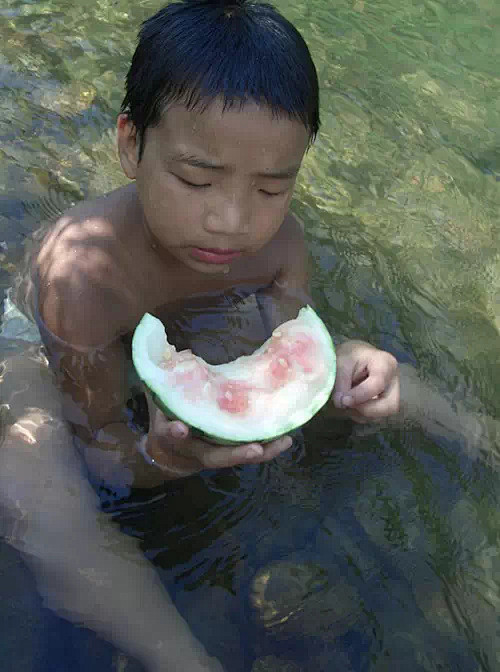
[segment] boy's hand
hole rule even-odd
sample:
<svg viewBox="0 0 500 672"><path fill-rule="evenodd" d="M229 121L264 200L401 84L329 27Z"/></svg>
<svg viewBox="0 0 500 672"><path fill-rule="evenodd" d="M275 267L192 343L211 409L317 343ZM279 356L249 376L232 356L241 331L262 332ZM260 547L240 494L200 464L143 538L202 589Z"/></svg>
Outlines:
<svg viewBox="0 0 500 672"><path fill-rule="evenodd" d="M285 436L264 445L254 443L237 446L221 446L208 443L192 436L188 427L180 421L169 421L152 402L148 396L148 403L150 415L150 430L144 445L145 458L151 461L165 472L165 477L172 479L185 477L206 469L214 469L232 467L245 464L255 464L270 461L292 446L292 440L289 436Z"/></svg>
<svg viewBox="0 0 500 672"><path fill-rule="evenodd" d="M357 422L363 423L380 420L398 412L400 404L400 391L398 365L396 360L391 354L360 341L348 341L337 347L337 373L333 396L334 405L338 409L345 409L345 414Z"/></svg>

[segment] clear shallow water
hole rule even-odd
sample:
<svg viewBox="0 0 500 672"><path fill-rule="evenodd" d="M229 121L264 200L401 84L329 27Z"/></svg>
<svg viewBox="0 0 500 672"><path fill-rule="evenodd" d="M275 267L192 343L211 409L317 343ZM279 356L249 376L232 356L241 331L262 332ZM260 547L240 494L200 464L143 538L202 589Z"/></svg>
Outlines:
<svg viewBox="0 0 500 672"><path fill-rule="evenodd" d="M284 460L266 469L191 481L189 487L145 509L131 505L117 515L123 530L140 538L199 637L233 669L278 670L289 664L303 670L500 670L497 618L499 602L498 474L485 463L498 455L494 421L490 438L478 448L465 437L438 429L430 435L415 429L352 436L332 426L314 426L306 431L306 456L297 462ZM496 0L404 2L328 1L275 3L304 33L316 61L322 85L322 130L302 169L293 208L304 224L313 258L315 299L333 333L360 337L393 351L402 361L412 362L461 408L498 419L500 259L499 232L500 192L500 7ZM56 216L73 202L110 190L124 181L114 151L114 119L122 98L123 80L139 23L161 6L153 1L4 2L0 12L0 194L0 287L9 288L23 252L23 242L43 219ZM0 608L3 653L11 669L32 669L49 633L72 642L73 657L92 651L104 671L112 668L99 644L57 621L47 624L29 577L6 548L1 559L8 606ZM23 589L10 597L13 571Z"/></svg>

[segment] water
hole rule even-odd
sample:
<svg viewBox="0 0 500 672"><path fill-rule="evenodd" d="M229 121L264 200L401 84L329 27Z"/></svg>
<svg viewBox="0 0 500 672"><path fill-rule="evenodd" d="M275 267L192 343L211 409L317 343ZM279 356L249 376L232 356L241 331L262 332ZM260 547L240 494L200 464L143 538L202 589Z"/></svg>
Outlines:
<svg viewBox="0 0 500 672"><path fill-rule="evenodd" d="M299 439L296 459L286 457L267 468L211 475L171 487L168 498L141 508L141 492L115 515L123 531L138 538L200 640L232 670L458 670L468 672L500 670L498 621L500 559L496 424L499 414L500 247L499 243L500 169L500 7L495 0L373 1L280 0L276 6L301 29L313 52L322 85L322 130L301 171L293 209L304 224L313 261L313 288L319 310L334 334L362 338L389 350L429 377L442 396L455 402L464 427L358 432L319 422L305 431L305 456ZM4 1L0 13L0 289L8 288L23 255L24 243L42 220L53 218L75 201L107 191L125 182L114 149L114 119L122 97L123 81L139 23L161 6L154 0ZM30 573L10 547L4 545L0 562L3 600L0 615L2 663L4 670L96 669L134 670L136 665L83 631L51 616L39 600ZM477 444L467 414L487 420L490 436Z"/></svg>

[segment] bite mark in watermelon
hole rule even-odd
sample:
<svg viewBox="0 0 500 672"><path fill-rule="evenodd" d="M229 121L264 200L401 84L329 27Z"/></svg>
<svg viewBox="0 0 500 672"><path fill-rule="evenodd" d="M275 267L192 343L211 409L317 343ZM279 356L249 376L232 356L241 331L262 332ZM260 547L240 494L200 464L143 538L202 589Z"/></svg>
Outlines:
<svg viewBox="0 0 500 672"><path fill-rule="evenodd" d="M182 420L197 433L212 442L235 445L252 442L264 443L290 432L306 423L329 399L335 382L336 360L334 345L324 324L311 307L307 306L299 311L298 317L281 325L266 342L251 355L242 357L223 365L210 365L189 350L178 352L169 343L162 323L150 314L144 316L135 331L133 341L133 361L139 376L151 392L156 403L169 418Z"/></svg>

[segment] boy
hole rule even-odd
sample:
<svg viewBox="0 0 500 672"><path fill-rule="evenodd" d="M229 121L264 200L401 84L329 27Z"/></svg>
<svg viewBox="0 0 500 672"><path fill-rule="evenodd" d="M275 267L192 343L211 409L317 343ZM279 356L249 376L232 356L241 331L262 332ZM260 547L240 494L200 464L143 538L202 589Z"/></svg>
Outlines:
<svg viewBox="0 0 500 672"><path fill-rule="evenodd" d="M31 303L50 362L61 389L64 414L72 427L91 479L98 485L149 487L202 470L268 462L291 446L290 436L263 446L216 447L193 438L181 422L169 422L150 403L147 435L127 415L130 336L143 314L149 311L162 319L178 345L185 346L185 307L210 314L228 300L254 298L256 307L222 344L226 349L219 359L236 357L261 343L280 322L293 318L307 299L307 259L301 227L288 211L297 171L319 127L317 74L306 45L294 27L268 5L242 1L194 0L170 4L144 24L127 79L127 92L117 126L118 149L123 170L133 183L91 203L83 203L64 215L46 237L34 259ZM35 460L27 497L34 499L38 481L48 478L61 511L71 509L67 538L55 535L49 550L41 540L36 552L52 570L43 575L53 606L70 617L89 624L152 669L199 669L217 665L200 654L140 555L105 522L93 523L95 502L79 466L63 455L68 446L65 427L28 414L11 429L4 453L4 493L10 489L7 455L31 468L13 442L17 438L46 450L47 458ZM331 406L362 423L395 414L399 406L399 380L395 358L362 342L346 342L338 347L338 375ZM80 538L79 529L86 529L85 565L97 573L97 583L81 571L66 547ZM45 394L49 419L59 415L57 396L35 370L36 381L26 394ZM205 331L193 325L190 346L207 359ZM53 562L63 568L69 584L55 591ZM125 549L114 558L105 545L116 547ZM19 489L9 501L19 501Z"/></svg>
<svg viewBox="0 0 500 672"><path fill-rule="evenodd" d="M124 172L134 183L93 202L80 205L62 217L43 244L36 259L36 313L44 342L64 395L66 414L82 444L85 458L96 481L107 480L120 464L131 485L149 486L208 467L225 467L270 460L292 444L288 436L265 446L217 447L192 439L183 423L170 423L150 405L149 431L142 445L147 461L138 449L141 434L131 428L123 411L127 400L127 340L145 311L166 320L171 311L196 295L206 310L237 287L255 296L266 329L253 335L255 342L269 337L272 327L295 316L308 297L306 252L300 227L288 210L295 180L304 154L319 128L318 85L315 68L305 44L295 29L268 5L240 2L206 1L171 4L144 24L127 79L127 92L117 127L119 155ZM338 348L338 378L332 403L359 419L378 419L396 412L400 400L395 358L364 343L346 343Z"/></svg>

